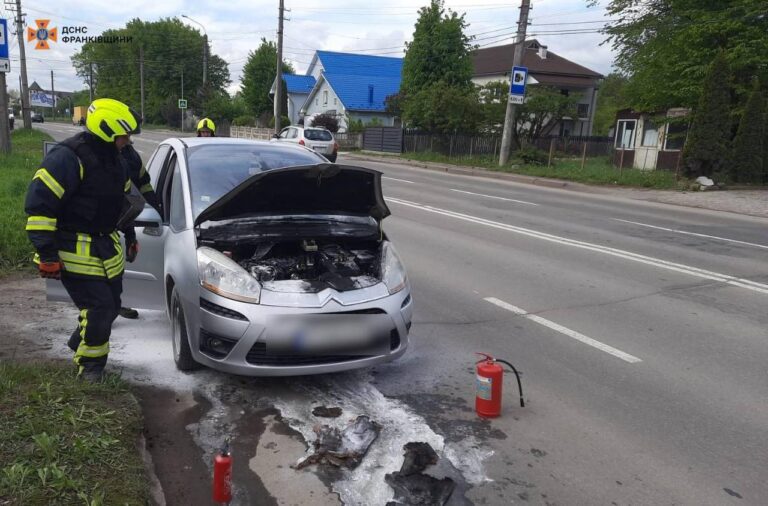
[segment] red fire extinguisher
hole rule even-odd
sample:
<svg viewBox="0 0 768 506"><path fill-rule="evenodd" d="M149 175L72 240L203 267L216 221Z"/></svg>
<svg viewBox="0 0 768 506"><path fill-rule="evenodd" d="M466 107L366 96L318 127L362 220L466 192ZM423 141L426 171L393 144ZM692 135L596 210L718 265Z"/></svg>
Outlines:
<svg viewBox="0 0 768 506"><path fill-rule="evenodd" d="M213 490L213 501L217 503L229 504L232 498L231 486L232 460L229 449L229 439L225 439L224 445L219 454L214 457Z"/></svg>
<svg viewBox="0 0 768 506"><path fill-rule="evenodd" d="M502 393L503 375L504 369L499 363L507 364L512 370L516 376L519 390L520 405L524 408L524 402L519 372L510 362L492 357L493 356L483 353L477 353L475 354L485 357L476 363L476 411L480 417L499 417L501 413Z"/></svg>

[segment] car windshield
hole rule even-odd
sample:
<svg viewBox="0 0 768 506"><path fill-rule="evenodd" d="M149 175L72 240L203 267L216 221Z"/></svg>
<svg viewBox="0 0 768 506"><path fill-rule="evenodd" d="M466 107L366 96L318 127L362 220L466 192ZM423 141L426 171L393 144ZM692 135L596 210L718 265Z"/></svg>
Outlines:
<svg viewBox="0 0 768 506"><path fill-rule="evenodd" d="M317 164L326 161L321 157L310 151L277 144L208 144L190 147L187 152L191 190L193 214L196 217L211 204L248 178L262 171L286 167Z"/></svg>
<svg viewBox="0 0 768 506"><path fill-rule="evenodd" d="M304 129L304 137L309 140L318 141L332 141L332 136L330 132L326 130L316 129Z"/></svg>

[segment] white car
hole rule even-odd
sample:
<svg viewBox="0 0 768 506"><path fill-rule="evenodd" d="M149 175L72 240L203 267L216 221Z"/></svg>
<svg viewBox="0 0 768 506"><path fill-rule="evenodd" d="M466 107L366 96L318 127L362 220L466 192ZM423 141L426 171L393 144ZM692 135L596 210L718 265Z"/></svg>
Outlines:
<svg viewBox="0 0 768 506"><path fill-rule="evenodd" d="M273 137L274 141L295 143L309 148L322 155L328 160L335 163L338 152L338 146L331 132L323 128L307 128L296 126L290 126L281 130L280 134Z"/></svg>

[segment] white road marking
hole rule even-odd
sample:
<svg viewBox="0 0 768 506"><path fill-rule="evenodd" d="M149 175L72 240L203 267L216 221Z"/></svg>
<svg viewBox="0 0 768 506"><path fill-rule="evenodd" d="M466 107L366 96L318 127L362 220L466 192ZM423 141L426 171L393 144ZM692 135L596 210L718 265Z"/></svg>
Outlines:
<svg viewBox="0 0 768 506"><path fill-rule="evenodd" d="M415 184L415 182L407 180L395 178L384 176L382 176L382 179L392 180L396 181L403 182L411 184Z"/></svg>
<svg viewBox="0 0 768 506"><path fill-rule="evenodd" d="M584 335L578 332L546 319L536 315L529 313L523 309L496 298L488 297L483 300L502 308L524 317L539 324L563 334L576 340L616 357L629 363L638 363L643 361L639 358Z"/></svg>
<svg viewBox="0 0 768 506"><path fill-rule="evenodd" d="M449 189L452 191L467 194L478 196L506 201L519 203L529 205L537 206L540 204L533 203L531 202L514 199L483 194L466 191L455 189Z"/></svg>
<svg viewBox="0 0 768 506"><path fill-rule="evenodd" d="M613 218L613 220L645 227L688 235L719 240L729 242L761 248L768 249L768 245L759 244L742 241L716 236L674 229L667 228L633 221Z"/></svg>
<svg viewBox="0 0 768 506"><path fill-rule="evenodd" d="M619 249L571 239L521 227L514 226L477 217L394 198L386 198L385 200L413 208L507 231L560 244L601 253L652 266L731 285L768 295L768 284L759 283L746 279L668 261Z"/></svg>

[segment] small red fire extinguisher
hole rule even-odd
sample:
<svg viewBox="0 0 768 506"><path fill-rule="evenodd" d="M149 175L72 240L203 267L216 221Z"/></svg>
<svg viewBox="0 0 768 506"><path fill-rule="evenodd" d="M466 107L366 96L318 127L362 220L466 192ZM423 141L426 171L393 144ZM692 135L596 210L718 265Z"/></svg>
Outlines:
<svg viewBox="0 0 768 506"><path fill-rule="evenodd" d="M224 445L219 454L214 457L213 490L213 501L217 503L229 504L232 498L231 484L232 466L232 458L229 449L229 439L225 439Z"/></svg>
<svg viewBox="0 0 768 506"><path fill-rule="evenodd" d="M516 376L519 390L520 406L525 407L524 402L519 372L510 362L492 357L493 356L483 353L477 353L475 354L485 357L476 363L476 411L479 416L491 418L500 416L501 412L502 395L503 375L504 369L499 363L507 364L512 370Z"/></svg>

